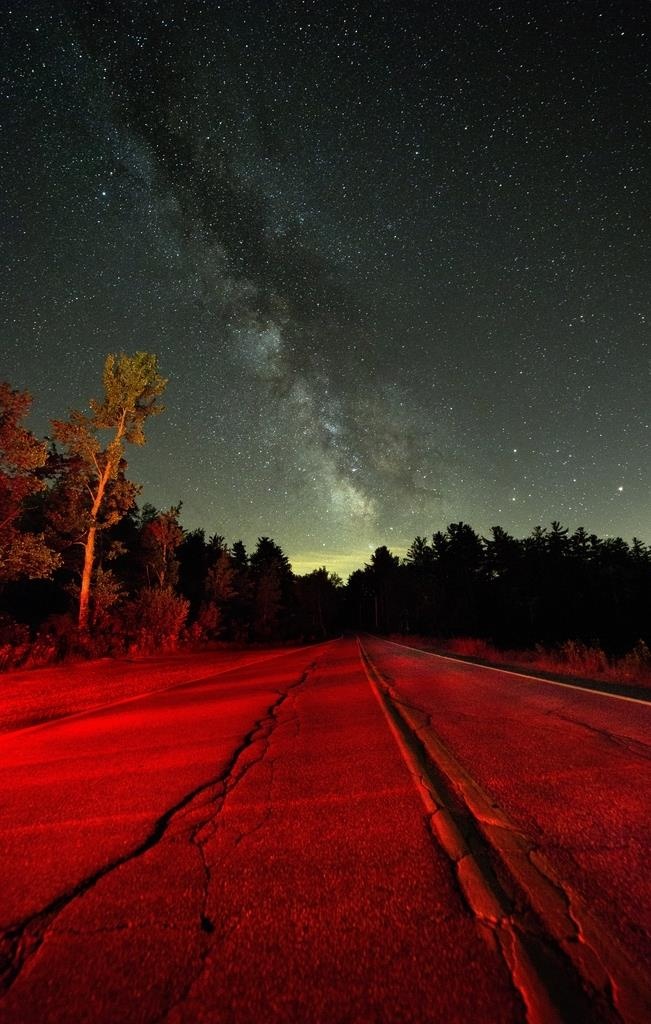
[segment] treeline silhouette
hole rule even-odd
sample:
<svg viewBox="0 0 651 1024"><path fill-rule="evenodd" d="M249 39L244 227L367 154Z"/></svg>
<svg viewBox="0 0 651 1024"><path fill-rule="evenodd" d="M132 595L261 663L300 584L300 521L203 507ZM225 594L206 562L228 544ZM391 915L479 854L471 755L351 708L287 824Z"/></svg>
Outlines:
<svg viewBox="0 0 651 1024"><path fill-rule="evenodd" d="M146 504L131 510L101 537L92 602L92 626L84 644L94 655L175 647L179 640L277 643L321 639L346 629L445 638L464 636L483 637L499 647L551 646L572 638L617 655L650 636L651 551L638 540L628 544L619 538L600 538L579 528L573 534L556 522L518 540L498 526L484 539L467 524L455 522L430 540L417 536L403 559L379 546L365 567L353 572L346 584L323 567L300 577L294 574L282 548L264 535L249 554L241 540L229 546L222 535L206 536L203 530L184 531L180 524L180 506L161 512ZM80 644L75 616L80 555L72 545L62 551L62 563L50 579L20 579L4 585L1 601L5 642L12 636L24 643L36 638L58 658ZM33 508L23 521L34 524L46 501Z"/></svg>
<svg viewBox="0 0 651 1024"><path fill-rule="evenodd" d="M485 539L461 521L427 538L417 537L401 561L385 547L377 548L368 566L352 574L346 587L347 619L356 628L383 632L412 633L446 638L460 635L482 637L501 647L557 644L568 639L578 639L616 654L651 635L651 550L636 538L629 544L617 537L600 538L580 527L572 533L555 521L549 528L536 527L527 538L517 539L496 525Z"/></svg>
<svg viewBox="0 0 651 1024"><path fill-rule="evenodd" d="M0 601L4 627L0 642L40 643L42 657L61 658L74 651L86 651L96 656L176 648L179 642L228 641L239 643L282 643L326 638L341 630L341 579L322 568L302 576L294 576L287 556L273 540L263 535L249 554L241 540L229 546L221 535L206 536L202 529L185 531L179 523L180 506L162 512L147 504L130 510L116 525L100 534L88 628L82 635L76 617L81 554L72 544L62 549L62 562L49 579L24 578L5 584ZM48 499L37 509L33 508L25 520L34 525ZM52 544L57 539L45 532Z"/></svg>
<svg viewBox="0 0 651 1024"><path fill-rule="evenodd" d="M352 574L346 585L323 567L300 577L294 574L282 548L266 535L248 552L241 540L229 545L223 536L182 528L180 504L167 510L135 505L139 487L126 476L128 445L144 445L146 421L164 410L159 402L166 386L154 356L143 352L108 356L103 370L103 399L90 401L88 413L72 410L66 420L53 421L52 441L40 441L23 425L32 397L0 381L0 665L48 662L75 652L99 655L172 648L180 642L280 643L322 639L344 629L423 635L440 639L462 636L481 637L500 647L555 645L569 639L599 646L613 656L650 637L651 551L640 541L598 537L578 528L573 534L556 522L519 540L497 526L484 538L463 522L450 524L446 531L415 539L403 559L378 546L367 565Z"/></svg>

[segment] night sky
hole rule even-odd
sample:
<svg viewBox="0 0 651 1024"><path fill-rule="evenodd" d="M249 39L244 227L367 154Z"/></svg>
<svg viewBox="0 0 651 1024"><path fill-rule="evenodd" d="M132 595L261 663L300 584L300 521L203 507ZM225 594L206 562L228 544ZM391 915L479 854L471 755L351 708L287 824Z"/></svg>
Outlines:
<svg viewBox="0 0 651 1024"><path fill-rule="evenodd" d="M144 484L142 499L164 508L183 500L183 524L254 544L261 533L274 537L300 572L323 563L345 576L383 542L401 554L413 538L462 519L484 533L497 523L520 537L556 518L569 527L651 541L651 352L649 348L649 49L644 3L502 1L380 3L105 0L101 3L8 1L2 5L2 128L0 377L34 393L33 429L43 436L51 419L99 394L102 363L108 351L152 350L169 380L165 414L148 425L148 445L129 454L129 476Z"/></svg>

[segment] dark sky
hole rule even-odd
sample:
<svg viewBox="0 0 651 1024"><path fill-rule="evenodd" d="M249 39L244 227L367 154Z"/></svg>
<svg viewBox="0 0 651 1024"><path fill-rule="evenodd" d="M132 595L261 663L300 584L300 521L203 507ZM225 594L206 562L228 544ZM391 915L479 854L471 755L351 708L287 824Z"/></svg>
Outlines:
<svg viewBox="0 0 651 1024"><path fill-rule="evenodd" d="M109 351L153 350L169 380L165 414L150 425L148 446L130 457L130 477L144 483L143 499L165 508L182 498L184 524L253 543L260 534L272 535L300 570L323 563L345 574L382 542L400 553L413 538L463 518L482 533L497 523L519 536L554 519L600 533L651 540L649 288L649 44L642 3L508 1L384 3L104 0L100 3L21 0L3 5L0 376L35 394L34 430L98 393L102 362Z"/></svg>

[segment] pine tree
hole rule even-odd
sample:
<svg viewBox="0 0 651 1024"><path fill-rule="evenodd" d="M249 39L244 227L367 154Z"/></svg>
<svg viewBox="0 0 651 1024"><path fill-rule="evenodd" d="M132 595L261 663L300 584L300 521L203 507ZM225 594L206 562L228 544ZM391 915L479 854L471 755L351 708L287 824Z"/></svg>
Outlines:
<svg viewBox="0 0 651 1024"><path fill-rule="evenodd" d="M386 546L382 545L374 550L369 564L364 567L371 585L373 596L373 625L376 630L387 632L396 627L394 615L396 592L396 583L399 566L399 559L391 553Z"/></svg>
<svg viewBox="0 0 651 1024"><path fill-rule="evenodd" d="M278 638L288 632L293 594L293 578L288 559L280 547L268 537L260 537L250 560L250 567L254 589L254 626L257 636L264 639Z"/></svg>
<svg viewBox="0 0 651 1024"><path fill-rule="evenodd" d="M91 589L97 532L116 524L134 503L137 488L123 477L126 466L124 458L125 442L140 445L145 444L144 425L146 419L161 412L163 407L156 403L167 383L158 370L156 355L138 351L134 356L110 354L106 360L103 373L104 399L90 401L91 415L73 409L67 421L54 421L54 436L67 450L67 478L64 470L63 483L67 482L76 499L80 533L79 540L83 548L83 564L79 600L79 629L88 630Z"/></svg>

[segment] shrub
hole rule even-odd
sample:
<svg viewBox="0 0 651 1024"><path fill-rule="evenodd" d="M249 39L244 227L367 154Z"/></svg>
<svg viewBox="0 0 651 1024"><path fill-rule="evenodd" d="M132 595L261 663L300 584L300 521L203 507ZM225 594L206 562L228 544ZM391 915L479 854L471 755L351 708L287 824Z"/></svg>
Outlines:
<svg viewBox="0 0 651 1024"><path fill-rule="evenodd" d="M199 628L202 637L210 639L216 639L222 631L223 627L222 614L218 605L213 601L207 601L202 603L195 625Z"/></svg>
<svg viewBox="0 0 651 1024"><path fill-rule="evenodd" d="M568 640L561 644L559 662L561 668L566 667L573 673L584 675L589 678L601 675L607 672L609 666L606 654L598 647L591 647L580 641Z"/></svg>
<svg viewBox="0 0 651 1024"><path fill-rule="evenodd" d="M30 640L29 628L25 624L17 622L8 616L0 615L0 672L20 666L24 661L29 652Z"/></svg>
<svg viewBox="0 0 651 1024"><path fill-rule="evenodd" d="M455 637L445 646L452 652L464 656L490 660L495 652L485 640L479 638L469 637Z"/></svg>
<svg viewBox="0 0 651 1024"><path fill-rule="evenodd" d="M640 677L647 678L651 669L651 651L646 643L642 640L638 640L633 649L617 661L613 667L613 674L616 679L623 681L631 681Z"/></svg>
<svg viewBox="0 0 651 1024"><path fill-rule="evenodd" d="M125 633L133 638L135 650L142 652L148 652L156 649L171 650L176 648L189 611L189 601L177 595L169 588L144 588L135 599L124 605L122 615L125 626Z"/></svg>
<svg viewBox="0 0 651 1024"><path fill-rule="evenodd" d="M53 614L44 621L31 649L26 663L30 668L70 659L85 659L121 655L124 649L121 637L121 628L115 628L115 623L104 617L101 626L94 626L90 632L80 632L76 616L69 614Z"/></svg>

